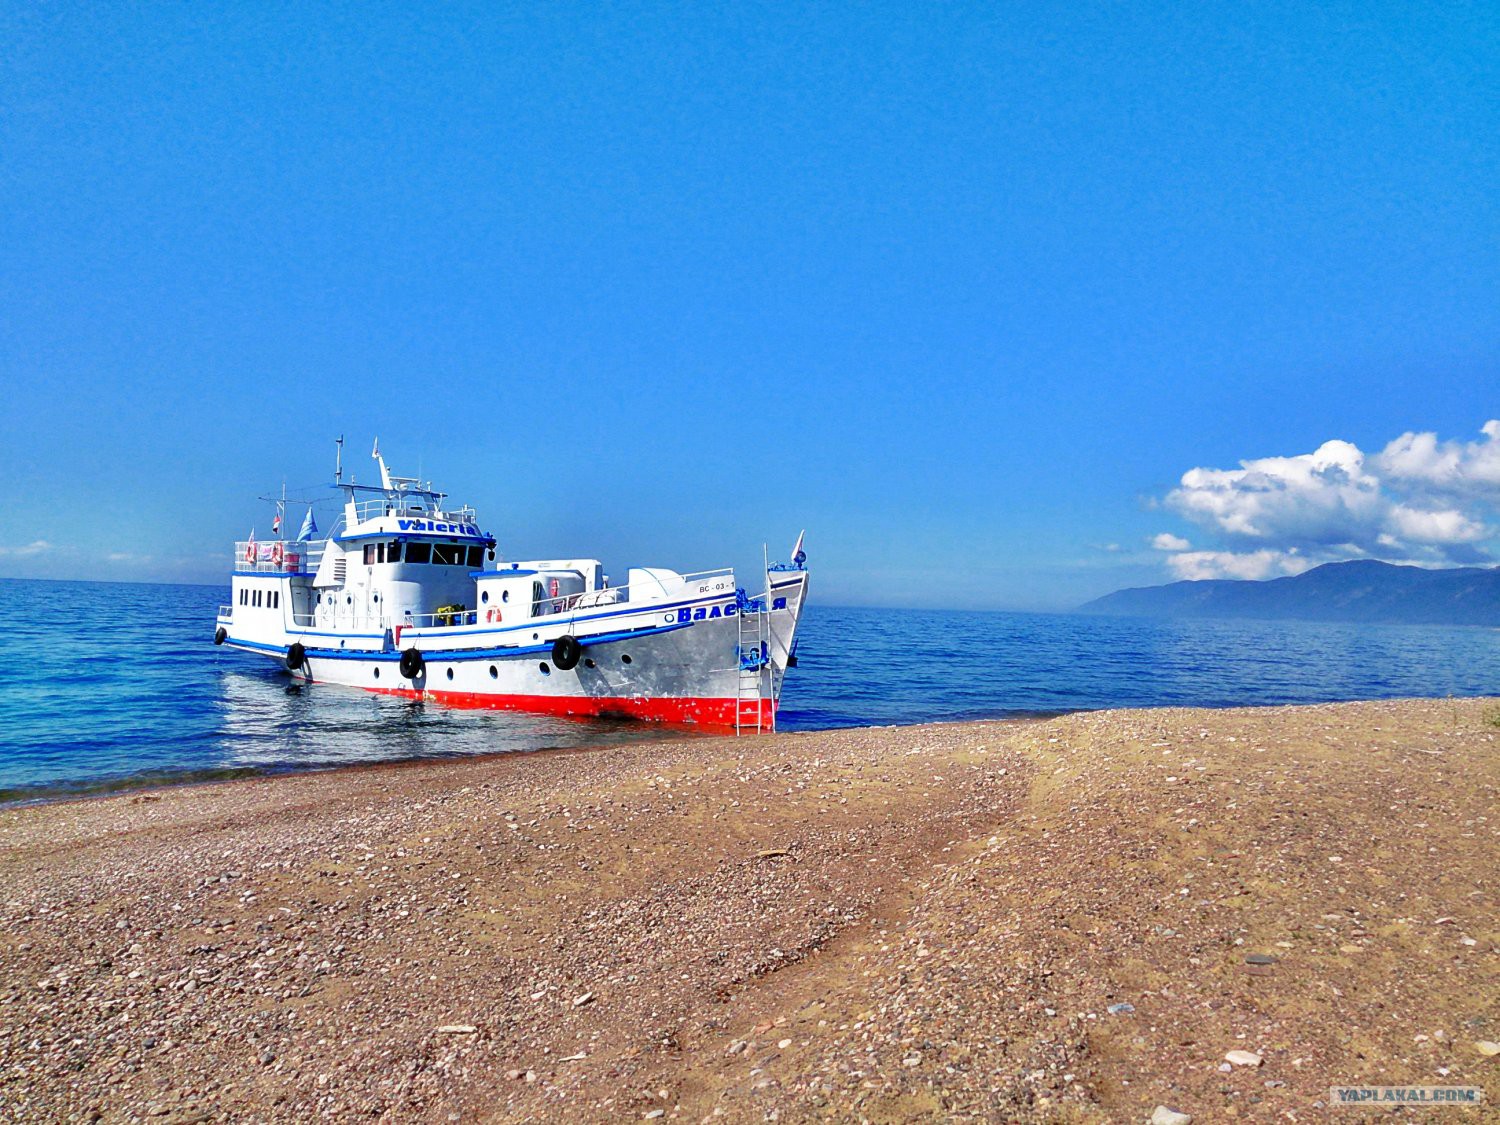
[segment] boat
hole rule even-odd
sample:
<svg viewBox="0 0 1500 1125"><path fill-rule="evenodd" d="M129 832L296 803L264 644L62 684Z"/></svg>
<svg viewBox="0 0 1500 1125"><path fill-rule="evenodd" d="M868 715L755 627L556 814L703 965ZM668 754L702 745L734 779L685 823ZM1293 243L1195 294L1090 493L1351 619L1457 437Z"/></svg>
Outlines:
<svg viewBox="0 0 1500 1125"><path fill-rule="evenodd" d="M661 567L631 567L623 584L613 584L596 558L508 561L470 506L455 507L429 483L391 473L376 441L372 456L379 466L379 485L344 482L341 437L333 487L343 493L342 514L325 537L318 532L311 504L296 537L283 537L284 489L270 539L236 542L229 604L218 608L213 643L269 658L297 682L335 684L453 705L582 717L614 717L700 725L741 733L774 730L785 673L796 664L796 636L810 581L800 534L788 563L767 564L754 593L738 585L732 568L685 574Z"/></svg>

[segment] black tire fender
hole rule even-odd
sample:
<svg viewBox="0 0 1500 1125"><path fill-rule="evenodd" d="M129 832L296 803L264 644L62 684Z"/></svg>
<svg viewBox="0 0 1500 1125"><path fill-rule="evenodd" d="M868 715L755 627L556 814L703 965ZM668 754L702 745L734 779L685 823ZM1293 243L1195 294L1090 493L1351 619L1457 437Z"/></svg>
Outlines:
<svg viewBox="0 0 1500 1125"><path fill-rule="evenodd" d="M214 645L222 645L226 640L228 635L227 631L224 627L220 626L216 628L213 639Z"/></svg>
<svg viewBox="0 0 1500 1125"><path fill-rule="evenodd" d="M304 666L306 659L306 650L302 643L294 642L288 649L285 660L286 666L290 671L297 671Z"/></svg>
<svg viewBox="0 0 1500 1125"><path fill-rule="evenodd" d="M421 676L425 668L425 662L421 652L414 647L403 651L400 660L400 672L406 678L414 680Z"/></svg>
<svg viewBox="0 0 1500 1125"><path fill-rule="evenodd" d="M551 650L553 663L560 671L567 671L576 667L581 660L582 652L582 646L576 638L570 635L563 635L554 642Z"/></svg>

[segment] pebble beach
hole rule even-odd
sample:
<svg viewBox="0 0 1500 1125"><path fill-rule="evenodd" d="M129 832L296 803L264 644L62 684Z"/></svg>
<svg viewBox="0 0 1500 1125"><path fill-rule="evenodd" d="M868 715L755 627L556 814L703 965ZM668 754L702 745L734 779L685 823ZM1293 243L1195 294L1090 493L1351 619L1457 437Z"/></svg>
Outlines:
<svg viewBox="0 0 1500 1125"><path fill-rule="evenodd" d="M669 741L247 779L0 810L0 1119L7 1121L799 1121L1321 1121L1332 1084L1479 1085L1495 1113L1500 1093L1500 703L1471 698L1217 710L1096 711L1057 718Z"/></svg>

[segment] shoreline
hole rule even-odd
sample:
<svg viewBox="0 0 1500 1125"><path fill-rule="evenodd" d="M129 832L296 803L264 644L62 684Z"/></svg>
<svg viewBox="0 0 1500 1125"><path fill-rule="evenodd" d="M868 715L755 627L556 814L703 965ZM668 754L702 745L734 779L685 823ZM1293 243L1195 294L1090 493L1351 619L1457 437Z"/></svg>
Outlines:
<svg viewBox="0 0 1500 1125"><path fill-rule="evenodd" d="M23 788L0 789L0 814L13 809L102 800L202 785L218 785L244 781L347 771L364 771L458 762L482 762L523 755L586 752L662 742L734 739L733 733L710 729L639 723L652 734L649 738L619 743L608 742L549 745L461 754L402 757L315 765L230 766L108 777L93 781L55 783L51 788L38 787L33 795L22 795ZM974 723L1019 723L1038 722L1088 711L1082 710L1049 713L1031 712L1009 715L919 722L910 726L944 726ZM843 731L902 729L903 724L889 725L828 727L775 732L784 735L834 733Z"/></svg>
<svg viewBox="0 0 1500 1125"><path fill-rule="evenodd" d="M1159 1103L1209 1121L1310 1119L1333 1084L1477 1085L1500 1100L1500 1064L1476 1046L1499 1040L1500 736L1494 697L1226 709L1082 711L1054 718L929 724L383 762L0 807L0 1116L16 1119L296 1120L327 1112L390 1120L666 1119L1144 1121ZM1254 1068L1224 1063L1232 1049L1257 1055Z"/></svg>

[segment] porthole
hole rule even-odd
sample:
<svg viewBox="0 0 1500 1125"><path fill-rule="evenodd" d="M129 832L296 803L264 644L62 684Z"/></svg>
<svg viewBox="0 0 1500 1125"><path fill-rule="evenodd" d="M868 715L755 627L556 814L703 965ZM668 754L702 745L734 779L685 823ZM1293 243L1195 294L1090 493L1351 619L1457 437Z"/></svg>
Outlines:
<svg viewBox="0 0 1500 1125"><path fill-rule="evenodd" d="M541 662L539 665L540 672L544 675L550 675L551 670L547 662Z"/></svg>
<svg viewBox="0 0 1500 1125"><path fill-rule="evenodd" d="M489 673L492 679L496 679L498 676L498 671L496 666L492 665L489 668Z"/></svg>
<svg viewBox="0 0 1500 1125"><path fill-rule="evenodd" d="M632 663L632 658L627 654L622 654L621 659L622 663L627 664L627 665Z"/></svg>
<svg viewBox="0 0 1500 1125"><path fill-rule="evenodd" d="M501 595L501 599L502 603L508 603L509 599L509 590L504 590Z"/></svg>
<svg viewBox="0 0 1500 1125"><path fill-rule="evenodd" d="M481 594L481 599L482 604L487 604L490 599L489 592L484 590Z"/></svg>
<svg viewBox="0 0 1500 1125"><path fill-rule="evenodd" d="M453 680L454 676L454 670L451 666L446 671L446 677L449 681Z"/></svg>
<svg viewBox="0 0 1500 1125"><path fill-rule="evenodd" d="M591 658L585 658L584 663L585 667L592 669L596 667L594 660Z"/></svg>
<svg viewBox="0 0 1500 1125"><path fill-rule="evenodd" d="M380 594L376 593L372 595L372 600L378 603L380 600Z"/></svg>
<svg viewBox="0 0 1500 1125"><path fill-rule="evenodd" d="M380 677L380 669L377 667L373 669L373 674L374 678L378 680Z"/></svg>
<svg viewBox="0 0 1500 1125"><path fill-rule="evenodd" d="M539 633L533 633L533 640L535 640L539 639Z"/></svg>
<svg viewBox="0 0 1500 1125"><path fill-rule="evenodd" d="M346 605L352 605L352 596L346 594Z"/></svg>

